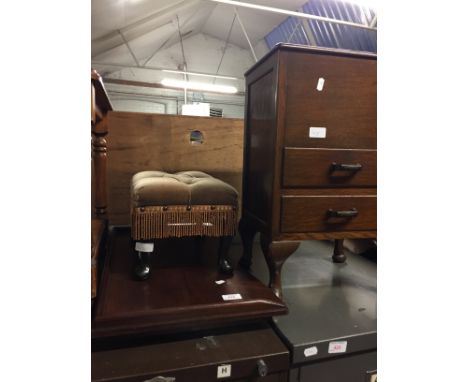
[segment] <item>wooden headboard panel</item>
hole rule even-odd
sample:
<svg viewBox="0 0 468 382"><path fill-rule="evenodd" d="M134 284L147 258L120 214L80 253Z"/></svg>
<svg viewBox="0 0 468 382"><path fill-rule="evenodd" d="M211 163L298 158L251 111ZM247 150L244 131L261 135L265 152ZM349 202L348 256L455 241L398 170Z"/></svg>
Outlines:
<svg viewBox="0 0 468 382"><path fill-rule="evenodd" d="M197 170L206 172L225 181L235 187L240 195L242 187L243 147L243 119L237 119L183 116L124 112L109 112L109 120L107 142L107 150L108 160L107 169L108 211L109 223L113 225L130 225L130 201L129 197L130 181L133 174L139 171L148 170L161 170L171 172L187 170ZM203 135L204 142L200 144L191 144L190 135L193 130L199 130Z"/></svg>

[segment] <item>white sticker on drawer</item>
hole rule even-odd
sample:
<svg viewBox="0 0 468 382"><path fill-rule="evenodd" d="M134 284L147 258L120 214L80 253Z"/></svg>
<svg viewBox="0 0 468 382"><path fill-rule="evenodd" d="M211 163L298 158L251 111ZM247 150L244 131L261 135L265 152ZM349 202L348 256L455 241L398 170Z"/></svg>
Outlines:
<svg viewBox="0 0 468 382"><path fill-rule="evenodd" d="M231 376L231 365L229 364L224 364L226 365L222 365L218 366L217 371L217 378L226 378Z"/></svg>
<svg viewBox="0 0 468 382"><path fill-rule="evenodd" d="M342 353L346 352L347 345L347 341L333 341L329 343L328 353Z"/></svg>
<svg viewBox="0 0 468 382"><path fill-rule="evenodd" d="M237 300L241 300L242 298L243 297L239 294L228 294L226 295L222 295L223 300L226 301Z"/></svg>
<svg viewBox="0 0 468 382"><path fill-rule="evenodd" d="M326 127L309 127L309 138L326 138Z"/></svg>
<svg viewBox="0 0 468 382"><path fill-rule="evenodd" d="M314 347L311 347L304 349L304 353L305 357L309 357L318 354L318 350L316 346L312 346Z"/></svg>

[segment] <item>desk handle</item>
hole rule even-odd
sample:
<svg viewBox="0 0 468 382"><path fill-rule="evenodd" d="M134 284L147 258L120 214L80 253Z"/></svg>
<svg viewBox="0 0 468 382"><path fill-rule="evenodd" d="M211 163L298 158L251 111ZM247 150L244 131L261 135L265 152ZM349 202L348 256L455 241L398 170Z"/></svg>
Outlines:
<svg viewBox="0 0 468 382"><path fill-rule="evenodd" d="M338 164L335 162L334 161L331 165L331 171L345 171L356 172L362 169L363 166L359 163L353 164Z"/></svg>
<svg viewBox="0 0 468 382"><path fill-rule="evenodd" d="M148 380L142 381L145 382L175 382L177 378L171 377L157 376Z"/></svg>
<svg viewBox="0 0 468 382"><path fill-rule="evenodd" d="M348 218L357 216L358 215L358 211L355 207L350 210L336 211L332 209L329 209L328 212L328 217L344 217Z"/></svg>

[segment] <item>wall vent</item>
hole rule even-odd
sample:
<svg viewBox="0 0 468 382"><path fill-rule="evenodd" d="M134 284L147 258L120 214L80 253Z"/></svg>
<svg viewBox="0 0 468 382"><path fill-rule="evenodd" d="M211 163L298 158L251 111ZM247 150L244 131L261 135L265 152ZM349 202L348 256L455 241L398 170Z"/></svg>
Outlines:
<svg viewBox="0 0 468 382"><path fill-rule="evenodd" d="M223 117L223 109L219 108L211 108L210 106L210 117Z"/></svg>

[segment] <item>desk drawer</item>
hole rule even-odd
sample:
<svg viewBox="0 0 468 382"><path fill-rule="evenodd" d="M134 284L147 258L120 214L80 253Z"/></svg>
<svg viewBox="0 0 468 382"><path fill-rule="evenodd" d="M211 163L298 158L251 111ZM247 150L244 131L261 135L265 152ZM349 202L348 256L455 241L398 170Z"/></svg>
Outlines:
<svg viewBox="0 0 468 382"><path fill-rule="evenodd" d="M293 147L335 148L376 149L376 66L376 60L334 56L330 55L313 55L296 52L288 52L287 63L285 125L285 145ZM310 127L319 129L311 132ZM323 82L323 87L318 86Z"/></svg>
<svg viewBox="0 0 468 382"><path fill-rule="evenodd" d="M377 159L377 152L374 150L332 150L314 149L286 148L284 152L283 181L283 187L338 187L343 186L350 187L375 187L377 183L376 165Z"/></svg>
<svg viewBox="0 0 468 382"><path fill-rule="evenodd" d="M168 381L180 382L200 381L213 382L226 380L231 381L246 381L287 382L287 377L286 373L289 368L289 351L271 328L267 327L256 329L253 325L245 326L223 330L211 330L209 335L200 333L184 334L180 333L176 336L164 336L153 343L139 344L127 339L128 346L91 352L91 381L96 382L129 382L162 381L164 376ZM265 373L265 377L260 377L260 371Z"/></svg>
<svg viewBox="0 0 468 382"><path fill-rule="evenodd" d="M376 222L377 200L376 195L315 195L311 193L310 195L292 196L294 195L282 196L281 229L282 233L301 233L331 231L335 232L342 231L371 231L376 230Z"/></svg>

